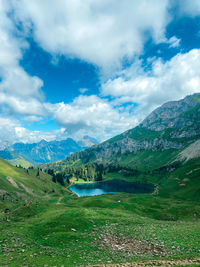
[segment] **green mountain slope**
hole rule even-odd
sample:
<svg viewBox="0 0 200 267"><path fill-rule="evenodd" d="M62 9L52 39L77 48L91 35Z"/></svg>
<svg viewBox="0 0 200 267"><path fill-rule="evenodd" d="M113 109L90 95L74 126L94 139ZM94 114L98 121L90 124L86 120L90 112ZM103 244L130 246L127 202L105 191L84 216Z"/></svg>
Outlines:
<svg viewBox="0 0 200 267"><path fill-rule="evenodd" d="M15 205L19 205L19 203L23 203L29 201L35 201L43 198L52 197L55 195L62 195L66 189L58 184L52 183L52 177L46 174L39 170L39 176L37 176L37 170L32 169L28 169L18 168L11 165L6 161L0 158L0 206L1 208L10 206Z"/></svg>
<svg viewBox="0 0 200 267"><path fill-rule="evenodd" d="M200 168L200 97L200 93L187 97L181 100L167 103L154 111L137 127L121 134L103 143L67 157L65 160L45 165L45 168L52 168L56 171L64 171L68 174L72 174L78 178L83 178L86 180L94 180L99 179L97 174L102 168L103 179L111 179L116 177L128 180L135 180L152 182L157 183L160 189L159 192L163 194L165 190L169 190L169 192L174 194L180 191L180 196L184 197L198 197L200 182L196 177L200 174L198 169L194 174L192 170ZM94 170L94 175L88 175L92 167ZM190 195L183 193L192 191ZM184 180L190 179L186 184ZM188 177L189 172L193 173Z"/></svg>
<svg viewBox="0 0 200 267"><path fill-rule="evenodd" d="M11 164L15 166L21 166L25 168L27 168L31 166L33 166L36 164L33 161L25 159L24 157L12 151L10 151L6 149L4 150L0 150L0 157L4 159L10 163Z"/></svg>

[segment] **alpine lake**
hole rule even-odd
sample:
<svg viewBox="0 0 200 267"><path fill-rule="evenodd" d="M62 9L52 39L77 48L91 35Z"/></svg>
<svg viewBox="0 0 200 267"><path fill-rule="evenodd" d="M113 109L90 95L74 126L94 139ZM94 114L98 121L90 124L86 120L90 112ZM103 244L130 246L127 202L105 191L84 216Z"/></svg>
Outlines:
<svg viewBox="0 0 200 267"><path fill-rule="evenodd" d="M146 194L151 193L154 191L155 187L153 184L149 184L137 182L129 182L122 180L109 180L107 181L90 183L84 182L86 183L77 183L69 187L69 189L79 197L88 196L93 196L105 194L112 194L121 192L139 194Z"/></svg>

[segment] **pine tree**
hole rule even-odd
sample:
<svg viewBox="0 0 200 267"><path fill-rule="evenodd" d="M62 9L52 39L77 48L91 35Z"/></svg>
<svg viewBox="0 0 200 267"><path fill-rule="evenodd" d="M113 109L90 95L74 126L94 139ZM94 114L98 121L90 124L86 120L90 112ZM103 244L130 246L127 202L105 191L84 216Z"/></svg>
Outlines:
<svg viewBox="0 0 200 267"><path fill-rule="evenodd" d="M39 169L38 167L36 177L40 177L39 170Z"/></svg>

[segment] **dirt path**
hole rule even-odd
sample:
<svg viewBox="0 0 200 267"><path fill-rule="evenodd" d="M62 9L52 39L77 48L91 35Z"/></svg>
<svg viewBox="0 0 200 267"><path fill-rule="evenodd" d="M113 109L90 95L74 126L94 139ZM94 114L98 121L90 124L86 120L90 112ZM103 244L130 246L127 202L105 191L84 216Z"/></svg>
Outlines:
<svg viewBox="0 0 200 267"><path fill-rule="evenodd" d="M200 266L200 258L196 258L196 259L176 260L155 260L145 261L139 262L141 261L130 263L112 264L94 265L91 267L137 267L160 266L164 267L175 266L180 266L195 265Z"/></svg>

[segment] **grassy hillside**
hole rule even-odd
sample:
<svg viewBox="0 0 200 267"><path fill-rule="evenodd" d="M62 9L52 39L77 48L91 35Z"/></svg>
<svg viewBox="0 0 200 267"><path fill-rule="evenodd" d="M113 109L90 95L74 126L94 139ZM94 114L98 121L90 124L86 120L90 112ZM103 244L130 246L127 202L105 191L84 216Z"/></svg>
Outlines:
<svg viewBox="0 0 200 267"><path fill-rule="evenodd" d="M22 167L27 168L31 166L34 166L34 163L33 162L26 159L20 155L12 151L5 150L1 150L0 153L0 157L6 160L11 164L14 166L16 166L17 164L17 166L21 165Z"/></svg>
<svg viewBox="0 0 200 267"><path fill-rule="evenodd" d="M1 187L0 214L0 266L43 266L47 264L51 266L90 266L102 263L106 264L111 263L135 262L140 264L164 266L165 261L177 266L184 262L197 263L200 249L200 210L197 186L195 182L199 177L198 161L193 161L193 173L188 169L191 164L182 166L188 178L187 185L182 193L176 194L171 194L175 187L171 188L171 183L167 183L173 173L169 174L165 187L168 194L161 189L160 193L142 195L122 193L90 197L78 198L65 188L52 182L49 175L40 172L40 177L36 177L36 170L29 170L29 175L25 169L13 167L0 158L0 183ZM158 183L160 175L156 174L152 176L152 181ZM185 199L184 194L192 195L198 196L192 200ZM182 174L175 170L176 176L180 179L177 183L182 183ZM5 213L7 207L9 212ZM190 182L192 186L188 186Z"/></svg>
<svg viewBox="0 0 200 267"><path fill-rule="evenodd" d="M26 170L28 169L18 168L14 167L4 160L0 158L0 206L2 209L14 205L18 205L18 203L24 203L30 201L30 200L35 201L39 200L40 198L47 197L59 196L59 195L63 194L66 189L57 184L53 183L51 176L48 175L40 171L39 173L39 177L37 177L37 170L32 169Z"/></svg>
<svg viewBox="0 0 200 267"><path fill-rule="evenodd" d="M199 257L200 243L200 210L199 203L194 201L185 201L169 198L161 198L158 196L148 195L120 194L102 196L78 198L67 193L64 197L42 199L37 203L31 205L21 206L16 210L8 214L0 213L0 229L1 233L0 238L0 265L15 266L43 266L47 264L50 266L92 266L102 263L107 264L112 263L135 262L144 263L148 266L154 266L152 262L154 259L159 266L163 266L163 261L171 261L171 265L175 264L177 260L181 264L183 260L188 259L193 260Z"/></svg>

